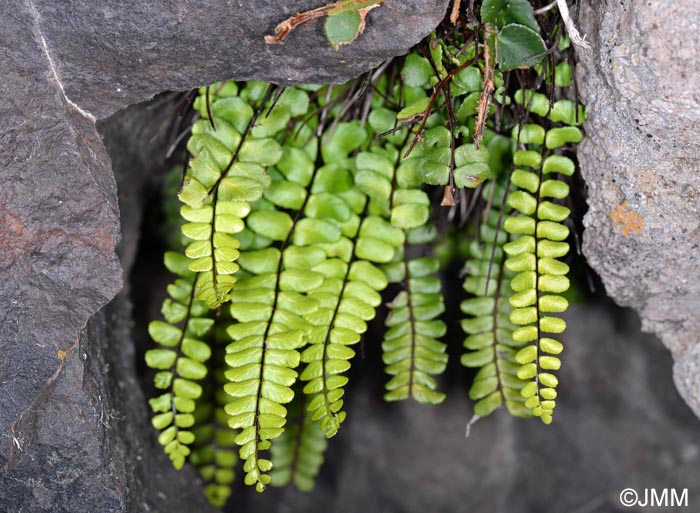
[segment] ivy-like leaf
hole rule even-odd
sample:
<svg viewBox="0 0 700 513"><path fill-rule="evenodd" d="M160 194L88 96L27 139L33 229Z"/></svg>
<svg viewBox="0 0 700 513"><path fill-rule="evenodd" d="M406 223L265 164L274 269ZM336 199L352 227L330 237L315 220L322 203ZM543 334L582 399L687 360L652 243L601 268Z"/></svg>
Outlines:
<svg viewBox="0 0 700 513"><path fill-rule="evenodd" d="M512 69L524 67L524 68L531 67L539 63L543 58L546 48L544 41L538 33L531 28L520 24L513 23L504 26L498 34L496 40L498 48L498 63L500 70L507 71Z"/></svg>
<svg viewBox="0 0 700 513"><path fill-rule="evenodd" d="M433 75L432 69L427 59L411 51L406 57L401 72L402 81L408 86L413 87L423 87L429 84L430 79Z"/></svg>
<svg viewBox="0 0 700 513"><path fill-rule="evenodd" d="M347 11L328 16L324 25L324 33L329 43L333 49L338 50L341 45L348 44L355 40L364 28L364 22L357 10L347 10Z"/></svg>
<svg viewBox="0 0 700 513"><path fill-rule="evenodd" d="M539 26L535 18L534 11L532 6L529 0L483 0L481 8L481 18L483 23L492 22L499 28L510 23L515 23L523 25L539 33Z"/></svg>
<svg viewBox="0 0 700 513"><path fill-rule="evenodd" d="M345 45L351 43L364 31L366 24L366 16L368 12L380 5L379 1L361 7L349 8L328 16L324 25L324 31L326 38L333 49L338 50L341 45ZM361 5L367 2L361 2Z"/></svg>
<svg viewBox="0 0 700 513"><path fill-rule="evenodd" d="M492 176L491 168L489 164L489 152L486 146L477 149L475 144L465 144L456 148L455 155L455 167L454 174L455 186L459 188L467 187L473 188Z"/></svg>

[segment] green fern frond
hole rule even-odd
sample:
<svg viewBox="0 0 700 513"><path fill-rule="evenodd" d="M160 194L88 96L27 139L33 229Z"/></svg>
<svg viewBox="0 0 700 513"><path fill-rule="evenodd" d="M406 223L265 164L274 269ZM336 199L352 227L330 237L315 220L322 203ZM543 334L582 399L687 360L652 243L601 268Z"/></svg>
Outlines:
<svg viewBox="0 0 700 513"><path fill-rule="evenodd" d="M227 348L226 362L229 368L225 376L231 381L223 388L236 399L225 409L231 416L230 427L242 429L235 442L241 445L240 456L245 461L246 483L255 485L259 492L270 482L271 461L260 457L259 452L269 450L271 441L283 433L287 412L284 406L295 397L291 387L295 383L300 359L299 350L306 345L308 333L312 328L307 319L319 309L318 301L306 293L323 285L325 277L314 265L326 260L326 253L320 248L302 246L310 240L331 244L340 239L340 231L328 224L320 226L303 217L302 212L322 207L323 203L308 189L316 175L312 158L316 151L314 147L299 147L290 142L283 146L284 160L269 170L272 183L261 199L252 204L252 211L247 220L247 229L241 232L242 253L239 260L242 277L232 292L230 313L239 322L229 327L228 332L233 341Z"/></svg>
<svg viewBox="0 0 700 513"><path fill-rule="evenodd" d="M519 366L514 359L517 349L522 345L513 339L514 326L509 319L511 308L508 302L512 273L505 269L503 247L507 239L507 234L503 229L504 220L507 216L507 210L501 213L501 205L506 188L494 181L483 193L487 206L480 229L481 242L473 241L470 246L470 256L465 265L466 276L463 288L475 297L463 301L460 306L461 311L469 317L461 321L462 329L468 334L463 346L468 350L461 358L461 363L468 367L479 368L469 392L470 398L475 401L474 413L485 417L504 404L510 413L517 416L529 416L529 410L523 406L524 400L519 392L525 383L516 376Z"/></svg>
<svg viewBox="0 0 700 513"><path fill-rule="evenodd" d="M306 317L312 328L309 334L309 346L302 354L302 361L306 364L299 379L307 382L303 392L310 395L308 406L314 420L320 420L322 429L329 438L336 434L346 415L342 410L344 386L349 379L343 375L350 367L350 359L356 354L350 346L358 342L367 328L366 322L374 318L381 299L378 292L388 285L384 274L373 264L389 262L394 256L396 247L403 243L404 234L377 215L370 215L367 198L354 184L357 178L355 159L348 156L368 139L368 133L357 123L339 123L322 147L322 157L327 164L319 169L312 186L312 192L323 199L323 207L307 208L305 222L318 224L328 231L337 231L340 235L338 241L331 244L305 236L299 243L322 249L327 258L319 261L312 269L325 275L323 285L310 291L308 296L317 300L321 306L318 311Z"/></svg>
<svg viewBox="0 0 700 513"><path fill-rule="evenodd" d="M394 376L386 385L387 392L383 398L388 401L404 400L410 397L420 403L438 404L445 400L445 394L436 391L437 383L433 376L443 374L447 363L446 344L437 340L446 334L446 324L437 318L445 309L440 280L433 275L439 270L439 261L433 256L410 258L409 254L417 244L425 245L431 243L437 234L434 228L415 228L408 231L405 245L399 250L398 261L383 268L390 281L401 283L404 289L388 305L390 312L385 323L387 328L382 345L383 359L388 374Z"/></svg>
<svg viewBox="0 0 700 513"><path fill-rule="evenodd" d="M226 362L229 368L225 375L230 382L223 389L236 399L225 408L231 418L229 424L232 428L242 429L235 442L241 446L240 455L245 462L246 483L261 491L270 481L271 461L259 457L259 452L269 449L270 441L282 434L287 412L283 404L289 403L294 396L291 387L297 379L297 372L293 370L299 363L299 351L306 343L306 336L309 326L304 317L315 312L318 307L317 301L303 294L323 282L323 275L307 268L308 262L302 248L287 245L298 223L285 212L278 210L266 199L258 202L247 223L259 243L267 241L268 247L242 252L240 263L246 275L237 284L231 299L231 314L239 322L229 327L228 333L233 341L227 348ZM272 245L273 241L281 241L279 248Z"/></svg>
<svg viewBox="0 0 700 513"><path fill-rule="evenodd" d="M524 345L514 357L519 364L518 377L529 382L522 389L525 405L547 425L552 421L552 413L556 403L558 378L552 373L561 367L559 356L563 348L561 342L550 337L561 333L567 328L564 319L548 314L565 312L569 303L561 294L569 289L568 266L559 260L569 252L568 238L569 230L563 223L569 215L569 209L550 200L562 200L569 195L569 187L564 181L547 177L553 173L570 176L575 170L574 162L564 156L551 153L555 149L581 140L582 135L579 129L572 125L581 123L585 115L566 100L560 100L557 110L544 105L545 95L522 91L515 97L518 104L528 100L530 111L570 125L548 129L532 124L514 128L513 137L527 148L516 152L514 160L517 168L512 175L512 181L519 189L509 194L508 202L520 215L508 219L505 225L506 231L519 237L503 247L507 254L506 267L517 274L510 283L514 293L509 300L514 309L511 313L511 321L519 326L513 333L513 338Z"/></svg>
<svg viewBox="0 0 700 513"><path fill-rule="evenodd" d="M368 245L363 259L347 262L339 258L329 259L314 269L325 274L324 285L309 293L309 297L316 299L323 305L316 312L306 317L312 327L309 336L309 346L302 354L302 361L306 364L300 378L307 382L303 392L311 396L308 407L313 413L312 420L321 420L321 428L329 438L336 434L346 415L342 410L344 387L349 379L343 375L350 367L350 361L356 352L349 346L358 343L367 328L366 322L375 317L377 308L382 300L378 292L387 286L387 282L383 273L366 259L370 257L371 250ZM351 243L351 251L354 256L363 251L355 241L362 240L362 236Z"/></svg>
<svg viewBox="0 0 700 513"><path fill-rule="evenodd" d="M370 128L379 133L389 130L391 135L376 142L369 151L359 153L356 158L356 185L370 200L370 211L386 220L393 228L400 229L404 234L403 242L396 248L394 261L382 267L389 281L403 284L403 289L389 305L391 312L386 321L388 330L382 343L384 361L387 373L393 376L387 385L386 401L414 398L417 402L437 404L444 400L444 394L435 391L437 384L433 376L444 371L447 359L446 346L437 340L446 332L444 323L435 319L444 311L439 279L431 275L437 271L438 263L434 257L412 258L410 254L418 251L417 244L427 244L434 239L435 230L424 228L430 213L430 200L422 189L423 177L418 162L425 164L424 147L407 161L402 159L402 155L409 150L407 130L391 131L390 124L397 122L392 112L381 106L369 115ZM403 85L402 93L416 94L407 88L426 86L432 71L424 58L411 53L404 66L403 74L409 82Z"/></svg>
<svg viewBox="0 0 700 513"><path fill-rule="evenodd" d="M161 310L165 319L150 322L148 329L150 337L162 347L148 350L145 355L146 364L157 371L154 380L155 387L166 392L148 401L155 414L151 422L160 433L158 440L169 456L175 468L181 469L190 451L189 445L194 441L194 434L189 430L194 424L195 401L202 394L202 386L197 383L206 377L208 371L204 363L211 357L211 350L204 340L214 321L206 317L210 312L205 304L195 298L193 273L187 270L187 258L177 252L167 252L164 259L167 269L181 277L167 287L169 297L164 302Z"/></svg>
<svg viewBox="0 0 700 513"><path fill-rule="evenodd" d="M189 268L198 273L196 285L198 297L214 309L228 300L235 281L234 273L238 270L239 242L235 236L244 229L243 219L250 213L250 203L259 199L271 183L267 170L279 162L283 155L282 147L274 138L286 127L293 115L300 116L306 112L309 103L305 92L295 89L287 90L274 105L265 102L266 97L259 83L248 83L240 93L235 83L228 82L201 89L194 105L202 117L193 126L187 149L192 157L179 198L186 204L182 209L182 216L189 222L182 226L183 233L194 241L187 247L186 254L191 260ZM256 112L250 103L259 105Z"/></svg>
<svg viewBox="0 0 700 513"><path fill-rule="evenodd" d="M324 454L328 444L326 437L320 426L320 422L312 420L312 413L308 410L306 402L307 398L305 394L299 393L289 407L289 416L290 420L283 434L272 442L271 450L273 466L271 473L272 486L280 487L292 483L301 491L308 492L314 488L315 479L324 460Z"/></svg>
<svg viewBox="0 0 700 513"><path fill-rule="evenodd" d="M238 462L237 447L235 443L236 431L229 428L228 424L229 416L225 411L225 406L231 401L231 397L222 388L227 381L224 375L225 367L225 345L229 340L225 329L232 321L222 312L216 320L212 333L214 352L209 364L210 370L206 381L203 385L203 394L197 401L195 412L195 426L193 430L195 441L189 461L198 468L205 483L205 493L210 502L217 507L223 507L231 496L233 483L235 479L235 468Z"/></svg>

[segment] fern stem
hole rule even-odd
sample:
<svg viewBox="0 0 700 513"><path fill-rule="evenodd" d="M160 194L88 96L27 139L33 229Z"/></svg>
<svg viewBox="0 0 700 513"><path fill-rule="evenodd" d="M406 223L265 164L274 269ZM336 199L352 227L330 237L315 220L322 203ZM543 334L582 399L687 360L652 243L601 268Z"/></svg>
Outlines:
<svg viewBox="0 0 700 513"><path fill-rule="evenodd" d="M268 84L265 94L250 120L244 131L241 135L241 138L228 164L214 184L208 191L208 195L210 195L216 191L217 191L222 181L227 175L236 161L244 143L248 135L253 128L258 118L261 114L274 89L271 84Z"/></svg>
<svg viewBox="0 0 700 513"><path fill-rule="evenodd" d="M214 238L216 231L214 228L216 221L216 215L218 200L218 186L213 194L212 203L212 227L209 240L210 244L212 268L212 281L213 289L215 293L215 297L219 300L219 294L216 264L216 255L215 251ZM225 174L221 174L222 178L226 175Z"/></svg>
<svg viewBox="0 0 700 513"><path fill-rule="evenodd" d="M493 360L498 374L497 388L502 400L502 404L506 404L506 397L503 388L503 372L501 367L497 349L498 343L497 331L498 327L498 304L501 297L501 290L505 258L502 258L498 266L498 274L496 288L494 295L494 308L492 314L493 321L492 330L494 341L494 356ZM507 242L510 237L509 233L505 242ZM487 284L490 279L491 278L487 276ZM498 228L496 234L496 239L498 236ZM490 276L490 266L489 268L489 276Z"/></svg>
<svg viewBox="0 0 700 513"><path fill-rule="evenodd" d="M414 383L415 363L416 336L415 323L415 318L413 309L412 296L410 288L410 274L407 253L407 244L404 244L403 259L405 275L404 279L407 292L407 306L409 314L409 320L411 332L411 349L409 378L408 389L409 396L412 397L414 392L413 387Z"/></svg>
<svg viewBox="0 0 700 513"><path fill-rule="evenodd" d="M205 87L205 100L207 113L212 130L216 132L215 120L214 122L214 117L211 110L210 93L210 86Z"/></svg>
<svg viewBox="0 0 700 513"><path fill-rule="evenodd" d="M535 358L536 370L535 381L537 389L537 398L542 399L540 392L540 381L539 376L541 368L540 365L540 353L541 327L540 328L541 313L538 302L535 309L537 317L536 321L537 333L537 337L535 345L536 353L536 360ZM537 300L539 303L539 290L540 272L539 265L538 250L540 239L535 232L535 283L535 288ZM543 165L538 166L538 184L536 196L536 205L539 205L541 200L541 192L543 173ZM542 143L541 150L541 161L544 162L547 154L546 146ZM537 216L537 211L534 215Z"/></svg>
<svg viewBox="0 0 700 513"><path fill-rule="evenodd" d="M496 235L495 234L494 244L492 248L486 278L486 293L488 289L488 283L490 279L492 267L495 258L495 254L497 245L498 235L500 231L506 204L508 192L510 188L512 173L515 166L511 166L511 169L508 175L506 182L495 229ZM498 281L500 283L503 266L504 257L501 262ZM496 183L494 180L490 199L491 200L496 187ZM501 292L497 289L497 295ZM490 206L486 211L490 211Z"/></svg>

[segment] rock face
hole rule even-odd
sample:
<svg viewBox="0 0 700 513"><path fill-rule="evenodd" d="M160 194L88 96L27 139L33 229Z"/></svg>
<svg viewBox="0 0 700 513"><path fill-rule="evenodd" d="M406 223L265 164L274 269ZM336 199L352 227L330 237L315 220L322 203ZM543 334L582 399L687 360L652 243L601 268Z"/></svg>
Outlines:
<svg viewBox="0 0 700 513"><path fill-rule="evenodd" d="M148 432L145 405L134 375L133 347L127 334L131 316L125 293L89 321L122 287L122 272L115 251L120 235L117 195L110 159L93 122L165 89L187 89L224 78L259 78L283 83L340 80L358 74L407 49L425 36L443 17L447 0L411 1L388 0L369 16L367 31L357 43L334 53L324 41L320 22L299 28L284 45L267 48L261 38L289 15L309 7L308 2L286 2L283 8L272 2L169 1L154 3L135 1L31 0L19 2L0 18L0 69L4 70L0 90L0 410L0 513L36 512L209 511L197 491L184 486L188 476L174 473L158 449L142 434ZM104 126L115 172L121 180L124 237L120 257L127 273L137 241L141 206L139 188L164 149L139 127L149 127L153 134L155 117L144 110L125 114Z"/></svg>
<svg viewBox="0 0 700 513"><path fill-rule="evenodd" d="M590 264L603 279L607 293L620 304L633 307L639 311L645 330L657 333L674 355L674 381L685 400L700 416L700 250L700 81L697 76L700 65L700 1L667 2L615 1L598 0L582 3L581 27L593 44L593 52L580 52L579 80L589 116L586 141L580 147L579 158L588 189L589 211L585 219L584 252Z"/></svg>
<svg viewBox="0 0 700 513"><path fill-rule="evenodd" d="M2 333L2 393L0 477L0 513L33 512L107 512L178 511L184 504L203 512L211 511L199 491L190 484L196 481L195 472L175 473L152 438L145 401L135 375L133 343L130 338L132 319L127 287L98 314L91 315L121 288L121 273L114 252L119 227L114 199L98 191L89 166L79 166L81 159L66 159L57 163L36 164L46 172L37 172L33 164L22 177L27 183L24 191L15 189L5 205L3 226L16 230L3 240L3 250L13 250L11 266L2 270L12 279L1 279L3 304L17 305L3 312ZM79 126L67 124L66 148L92 133L104 173L111 178L108 152L117 178L124 236L117 251L127 277L138 241L143 204L142 191L165 152L163 136L150 140L171 105L163 105L159 110L135 106L100 124L106 143L106 152L92 122L85 122L87 133ZM47 225L54 209L63 204L68 211L64 225ZM66 150L57 147L37 154L48 158ZM110 178L107 191L116 194L115 184ZM105 242L105 225L114 231ZM8 175L4 184L17 182ZM108 207L111 219L100 211Z"/></svg>
<svg viewBox="0 0 700 513"><path fill-rule="evenodd" d="M84 511L114 511L125 491L109 487L98 494L90 489L100 480L98 469L106 470L100 433L99 394L88 372L84 354L92 353L91 342L81 335L90 316L115 296L121 286L121 271L114 249L119 237L117 196L107 154L92 122L67 107L38 38L32 14L22 3L11 16L3 16L0 22L4 48L0 60L3 77L0 83L0 266L0 500L0 511L66 511L67 495L76 495L76 505L84 500ZM72 494L65 493L73 487L78 489Z"/></svg>
<svg viewBox="0 0 700 513"><path fill-rule="evenodd" d="M102 118L130 104L145 100L164 90L184 90L230 78L240 80L259 79L283 84L344 82L394 56L402 54L428 34L443 18L447 0L388 0L368 15L368 28L356 42L337 51L332 50L322 36L322 19L299 26L281 45L265 45L264 35L273 34L275 25L291 16L325 3L300 0L279 2L244 0L231 1L169 0L154 2L112 0L96 2L85 0L30 0L36 23L54 60L67 97L87 113Z"/></svg>

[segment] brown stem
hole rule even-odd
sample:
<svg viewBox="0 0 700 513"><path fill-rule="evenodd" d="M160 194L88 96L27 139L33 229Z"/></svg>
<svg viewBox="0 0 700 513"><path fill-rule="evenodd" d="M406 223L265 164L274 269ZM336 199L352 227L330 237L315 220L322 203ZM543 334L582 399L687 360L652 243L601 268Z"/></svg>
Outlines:
<svg viewBox="0 0 700 513"><path fill-rule="evenodd" d="M477 150L480 149L480 142L483 137L483 130L486 123L491 96L495 89L494 80L494 70L491 60L488 42L484 43L484 76L481 96L478 108L478 112L473 139Z"/></svg>
<svg viewBox="0 0 700 513"><path fill-rule="evenodd" d="M289 33L299 25L316 18L337 14L349 9L356 8L364 14L373 8L379 6L384 0L340 0L311 10L296 14L278 24L275 28L275 34L265 36L265 42L268 44L277 44L282 43ZM361 33L363 26L357 33Z"/></svg>

